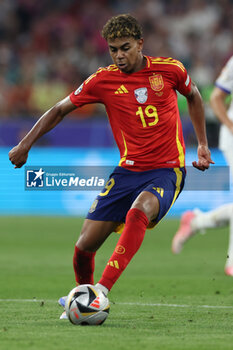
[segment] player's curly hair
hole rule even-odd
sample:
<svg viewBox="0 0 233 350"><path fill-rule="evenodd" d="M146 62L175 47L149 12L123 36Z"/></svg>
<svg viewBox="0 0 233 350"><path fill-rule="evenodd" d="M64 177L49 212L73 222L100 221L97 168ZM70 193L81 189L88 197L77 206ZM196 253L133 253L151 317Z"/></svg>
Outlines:
<svg viewBox="0 0 233 350"><path fill-rule="evenodd" d="M104 26L102 31L102 35L107 41L109 40L113 40L117 38L128 37L132 37L137 40L142 38L142 29L136 18L135 18L129 14L120 14L122 15L115 16L109 19L107 22Z"/></svg>

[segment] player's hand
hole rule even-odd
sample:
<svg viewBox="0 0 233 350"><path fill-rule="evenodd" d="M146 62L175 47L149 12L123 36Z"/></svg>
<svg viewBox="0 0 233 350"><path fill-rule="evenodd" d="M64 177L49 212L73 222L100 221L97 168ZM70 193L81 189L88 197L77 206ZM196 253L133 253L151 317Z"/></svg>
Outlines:
<svg viewBox="0 0 233 350"><path fill-rule="evenodd" d="M20 144L19 144L13 148L9 153L9 160L12 161L10 162L16 166L13 168L19 168L23 166L26 162L28 157L28 149L27 149L23 146Z"/></svg>
<svg viewBox="0 0 233 350"><path fill-rule="evenodd" d="M203 145L199 145L197 150L198 158L198 162L194 161L193 163L192 161L192 165L196 168L202 171L204 171L208 169L210 165L211 164L215 164L213 160L212 162L211 155L211 153L208 147Z"/></svg>

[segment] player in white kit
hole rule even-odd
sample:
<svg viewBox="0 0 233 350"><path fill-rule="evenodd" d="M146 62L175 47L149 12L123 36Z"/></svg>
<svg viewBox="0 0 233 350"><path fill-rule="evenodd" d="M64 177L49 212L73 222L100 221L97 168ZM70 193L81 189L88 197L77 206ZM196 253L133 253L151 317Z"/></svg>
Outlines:
<svg viewBox="0 0 233 350"><path fill-rule="evenodd" d="M225 270L226 275L233 276L233 202L221 206L208 212L202 212L198 209L191 211L186 211L181 218L180 226L172 241L172 250L174 254L178 254L182 249L185 242L199 231L207 228L211 228L229 225L230 229L229 244ZM220 131L219 146L220 149L223 153L228 164L229 165L232 179L233 179L233 56L231 56L215 83L215 87L210 98L210 104L215 114L221 123ZM232 98L229 108L227 110L226 99L230 93Z"/></svg>

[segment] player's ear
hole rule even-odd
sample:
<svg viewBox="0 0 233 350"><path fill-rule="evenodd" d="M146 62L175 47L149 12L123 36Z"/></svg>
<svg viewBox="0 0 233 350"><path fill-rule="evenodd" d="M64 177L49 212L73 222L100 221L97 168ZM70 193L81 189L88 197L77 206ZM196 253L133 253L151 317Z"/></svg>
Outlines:
<svg viewBox="0 0 233 350"><path fill-rule="evenodd" d="M144 40L143 38L139 39L138 40L138 51L142 51Z"/></svg>

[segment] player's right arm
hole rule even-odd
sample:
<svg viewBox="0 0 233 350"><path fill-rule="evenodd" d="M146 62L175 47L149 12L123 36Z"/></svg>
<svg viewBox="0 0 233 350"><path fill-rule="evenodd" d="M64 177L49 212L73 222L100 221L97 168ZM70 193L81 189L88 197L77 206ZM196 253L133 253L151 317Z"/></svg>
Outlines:
<svg viewBox="0 0 233 350"><path fill-rule="evenodd" d="M56 126L60 122L61 122L65 115L66 115L72 111L77 108L71 101L69 96L59 102L46 112L41 117L24 138L20 141L18 145L13 148L9 153L9 158L11 162L15 165L15 168L19 168L23 166L26 162L28 157L28 153L33 144L42 136L48 132Z"/></svg>
<svg viewBox="0 0 233 350"><path fill-rule="evenodd" d="M210 104L216 116L222 124L226 125L233 135L233 123L229 118L227 113L227 109L226 104L225 102L226 98L229 94L217 86L214 88L210 98Z"/></svg>
<svg viewBox="0 0 233 350"><path fill-rule="evenodd" d="M42 116L25 137L21 140L17 146L12 149L9 153L9 158L11 162L15 165L15 168L19 168L23 166L27 161L28 153L33 144L42 136L48 132L52 129L69 113L75 109L89 103L95 103L102 102L101 96L99 96L99 91L102 91L96 85L99 76L101 72L105 71L107 70L103 68L99 68L96 73L93 74L81 85L67 97L59 102L44 114Z"/></svg>

